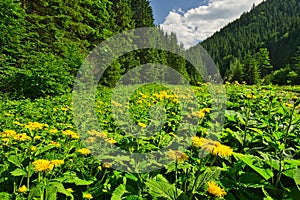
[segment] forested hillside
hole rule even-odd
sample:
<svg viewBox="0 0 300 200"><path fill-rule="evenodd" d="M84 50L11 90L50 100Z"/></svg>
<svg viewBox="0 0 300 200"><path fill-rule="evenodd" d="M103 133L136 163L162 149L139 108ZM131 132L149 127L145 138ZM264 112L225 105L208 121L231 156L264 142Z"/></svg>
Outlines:
<svg viewBox="0 0 300 200"><path fill-rule="evenodd" d="M243 14L239 19L229 24L201 43L201 44L210 54L218 65L222 75L225 79L230 80L245 81L250 84L260 82L263 77L265 82L272 82L276 84L300 84L300 70L299 66L300 58L300 0L267 0L257 6L253 6L251 11Z"/></svg>
<svg viewBox="0 0 300 200"><path fill-rule="evenodd" d="M9 94L12 98L36 98L48 95L59 95L71 91L74 78L82 62L92 49L106 39L115 34L126 30L141 27L154 27L152 10L147 0L99 0L101 1L87 0L83 1L79 0L66 1L60 0L39 0L35 1L23 0L6 0L0 2L0 39L1 43L0 52L0 89L1 93ZM105 77L101 81L102 84L110 86L114 84L122 74L129 70L129 67L137 66L142 63L155 62L179 67L185 74L185 61L182 59L177 59L175 63L173 58L168 56L167 52L159 52L153 49L133 52L113 63ZM169 45L170 44L177 45L177 40L175 35L166 35L161 31ZM141 55L147 55L147 57Z"/></svg>

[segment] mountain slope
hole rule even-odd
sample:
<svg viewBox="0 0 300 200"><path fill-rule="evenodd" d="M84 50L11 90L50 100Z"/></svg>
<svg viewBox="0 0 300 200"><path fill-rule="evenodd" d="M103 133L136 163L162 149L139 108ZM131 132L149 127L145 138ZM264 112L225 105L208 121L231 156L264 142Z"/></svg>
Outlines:
<svg viewBox="0 0 300 200"><path fill-rule="evenodd" d="M252 55L259 51L260 48L267 48L270 54L270 60L274 70L279 69L287 65L295 54L297 47L300 46L300 0L268 0L255 7L253 7L251 11L243 14L239 19L229 24L204 41L200 43L210 54L217 64L219 65L222 76L224 76L229 67L227 62L223 61L229 56L233 56L241 60L245 59L248 54Z"/></svg>

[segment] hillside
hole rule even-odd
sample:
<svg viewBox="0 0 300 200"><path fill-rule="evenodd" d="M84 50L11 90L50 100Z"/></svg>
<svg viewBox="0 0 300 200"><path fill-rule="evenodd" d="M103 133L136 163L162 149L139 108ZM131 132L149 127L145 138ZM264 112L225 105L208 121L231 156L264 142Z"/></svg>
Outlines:
<svg viewBox="0 0 300 200"><path fill-rule="evenodd" d="M90 0L85 1L75 0L70 1L54 0L34 1L9 0L0 2L0 94L4 94L16 99L25 98L35 99L41 97L59 95L70 92L73 86L74 78L83 61L92 49L108 38L123 31L143 27L154 27L154 22L150 5L148 0L102 0L98 1ZM185 69L185 60L180 58L176 59L166 53L153 49L151 50L141 50L130 53L120 58L112 64L100 81L101 84L108 86L113 86L120 77L131 67L150 62L156 62L176 67L180 71L186 74ZM165 42L177 46L177 40L175 34L169 35L165 35ZM151 41L151 36L146 39Z"/></svg>
<svg viewBox="0 0 300 200"><path fill-rule="evenodd" d="M260 51L259 49L265 48L269 51L270 64L274 67L269 73L279 69L282 69L288 65L298 61L294 59L298 56L297 49L300 45L300 0L267 0L258 5L253 7L249 12L245 13L237 20L229 24L204 41L200 43L210 54L218 65L219 65L222 76L225 77L230 67L230 63L236 58L242 62L248 57L253 55ZM299 73L294 69L299 78Z"/></svg>

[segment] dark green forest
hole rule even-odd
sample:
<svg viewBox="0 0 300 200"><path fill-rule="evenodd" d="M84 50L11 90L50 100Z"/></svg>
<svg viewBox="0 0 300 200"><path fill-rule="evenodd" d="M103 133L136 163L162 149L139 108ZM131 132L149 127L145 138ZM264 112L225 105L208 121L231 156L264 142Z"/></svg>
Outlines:
<svg viewBox="0 0 300 200"><path fill-rule="evenodd" d="M60 95L72 90L74 79L79 68L90 51L103 41L112 36L123 31L141 27L155 27L151 8L148 0L74 0L70 1L56 0L6 0L0 2L0 41L1 45L0 52L0 92L14 99L29 98L33 99L50 95ZM231 23L200 44L209 52L219 68L224 81L244 81L250 84L300 84L300 37L299 33L300 25L300 0L268 0L253 8L250 12L244 13L241 18ZM113 86L123 74L135 66L147 63L159 63L173 67L186 77L193 85L203 80L190 63L181 57L162 50L152 49L133 51L117 59L110 67L100 81L101 85ZM161 34L165 39L163 42L190 55L196 55L198 46L185 50L178 42L175 33L169 35L160 30Z"/></svg>
<svg viewBox="0 0 300 200"><path fill-rule="evenodd" d="M201 44L210 54L219 67L221 73L224 79L231 81L245 81L250 84L262 83L287 84L300 84L300 69L299 65L300 61L300 0L267 0L256 6L254 4L251 12L245 12L239 19L232 22L201 43Z"/></svg>
<svg viewBox="0 0 300 200"><path fill-rule="evenodd" d="M0 2L0 40L1 44L0 53L0 89L1 93L9 94L11 98L29 98L33 99L50 95L59 95L71 91L76 74L83 61L92 49L108 38L116 34L126 30L142 27L154 27L154 22L152 14L152 10L147 0L102 0L98 1L90 0L74 0L70 1L56 0L38 0L34 1L24 0L9 0ZM120 77L124 73L132 67L149 62L154 63L159 63L177 67L179 71L187 75L185 68L185 60L180 57L174 60L174 55L153 49L147 49L129 53L115 61L106 72L104 77L100 80L102 85L113 86ZM178 47L175 34L168 35L160 31L168 44Z"/></svg>

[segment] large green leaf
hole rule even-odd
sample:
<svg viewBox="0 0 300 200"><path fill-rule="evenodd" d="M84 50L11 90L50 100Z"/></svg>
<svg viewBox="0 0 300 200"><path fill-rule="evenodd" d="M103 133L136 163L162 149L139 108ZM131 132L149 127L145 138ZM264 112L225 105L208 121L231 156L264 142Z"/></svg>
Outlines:
<svg viewBox="0 0 300 200"><path fill-rule="evenodd" d="M245 155L238 153L234 153L235 158L242 161L254 170L259 174L265 179L267 180L273 177L273 173L271 169L267 168L264 168L261 163L263 163L261 159L255 156L251 155Z"/></svg>
<svg viewBox="0 0 300 200"><path fill-rule="evenodd" d="M111 200L118 200L122 199L122 197L126 192L126 177L124 177L123 180L123 184L119 185L113 192L112 195Z"/></svg>
<svg viewBox="0 0 300 200"><path fill-rule="evenodd" d="M10 172L12 176L26 176L27 174L28 173L24 170L20 168L15 169L14 171Z"/></svg>
<svg viewBox="0 0 300 200"><path fill-rule="evenodd" d="M171 200L176 200L178 196L179 196L183 193L182 192L180 189L176 188L174 184L170 184L162 175L158 175L154 178L156 179L149 180L145 183L148 189L149 193L152 197L154 199L162 199L160 198Z"/></svg>

